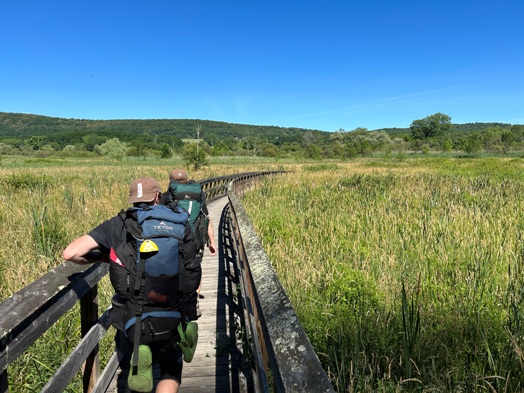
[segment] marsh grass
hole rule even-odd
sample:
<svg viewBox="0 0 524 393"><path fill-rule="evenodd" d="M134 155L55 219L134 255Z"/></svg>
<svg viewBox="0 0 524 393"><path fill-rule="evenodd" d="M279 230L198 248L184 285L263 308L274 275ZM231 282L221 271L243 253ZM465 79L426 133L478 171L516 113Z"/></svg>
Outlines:
<svg viewBox="0 0 524 393"><path fill-rule="evenodd" d="M520 159L407 159L402 161L372 158L313 170L305 169L273 180L245 195L243 201L284 286L326 369L330 374L338 391L493 391L518 392L524 389L522 345L523 337L523 219L524 161Z"/></svg>
<svg viewBox="0 0 524 393"><path fill-rule="evenodd" d="M244 202L284 285L337 391L496 391L515 392L523 390L524 338L524 241L523 204L520 197L524 191L523 160L518 158L503 159L395 158L358 159L348 163L333 162L323 163L215 158L210 168L188 172L196 179L257 170L295 169L295 173L281 176L246 194ZM175 160L138 159L121 161L37 159L15 159L7 156L0 167L0 226L5 246L0 248L0 294L4 299L61 263L61 251L68 243L126 207L128 185L133 178L145 175L157 177L166 189L171 168L183 165ZM39 391L67 353L79 342L79 313L76 307L8 369L12 392ZM98 291L101 310L108 306L113 289L105 278ZM102 344L103 365L113 346L111 333ZM78 376L67 391L81 392L81 382Z"/></svg>
<svg viewBox="0 0 524 393"><path fill-rule="evenodd" d="M159 180L163 189L167 189L170 169L184 165L178 160L134 159L117 161L94 159L52 159L18 158L9 156L4 158L0 167L0 227L3 245L0 249L0 298L5 299L63 262L60 255L67 244L126 207L129 183L135 178L142 176L153 176ZM79 307L70 311L14 363L9 366L8 373L11 392L39 391L80 339ZM208 168L188 172L192 178L198 179L257 170L277 170L289 164L264 160L242 160L222 158ZM101 312L108 307L113 292L107 276L99 285L99 306ZM113 334L109 333L101 344L101 364L105 365L113 349ZM81 378L79 374L68 388L68 392L82 392Z"/></svg>

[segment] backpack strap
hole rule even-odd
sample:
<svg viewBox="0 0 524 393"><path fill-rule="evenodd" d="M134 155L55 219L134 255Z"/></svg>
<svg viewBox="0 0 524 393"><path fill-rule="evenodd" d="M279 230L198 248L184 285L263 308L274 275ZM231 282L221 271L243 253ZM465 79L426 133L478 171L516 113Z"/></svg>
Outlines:
<svg viewBox="0 0 524 393"><path fill-rule="evenodd" d="M122 210L118 215L123 219L125 230L135 238L139 237L141 233L141 229L138 223L137 217L137 213L136 208L132 207L126 210Z"/></svg>
<svg viewBox="0 0 524 393"><path fill-rule="evenodd" d="M141 324L142 314L144 302L143 289L143 283L142 285L145 269L145 261L144 254L140 252L140 258L135 285L134 289L134 296L138 299L136 309L135 315L136 321L136 325L134 341L133 350L133 356L131 365L132 367L132 374L137 376L138 370L138 359L139 345L141 330L140 328Z"/></svg>

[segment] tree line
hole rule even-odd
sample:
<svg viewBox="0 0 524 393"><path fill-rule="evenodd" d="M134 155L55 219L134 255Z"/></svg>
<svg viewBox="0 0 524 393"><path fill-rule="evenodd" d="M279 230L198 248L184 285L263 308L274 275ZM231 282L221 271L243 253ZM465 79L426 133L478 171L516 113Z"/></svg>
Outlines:
<svg viewBox="0 0 524 393"><path fill-rule="evenodd" d="M166 119L162 120L98 120L66 119L26 114L0 113L0 154L4 155L75 156L107 155L117 157L154 155L167 158L174 154L221 156L301 157L316 159L327 158L342 159L373 154L379 152L387 154L408 152L453 151L471 154L486 152L501 154L524 151L524 125L499 123L479 123L453 124L449 115L438 113L413 121L409 128L397 128L370 130L362 127L349 131L343 129L333 132L308 129L247 125L201 120Z"/></svg>

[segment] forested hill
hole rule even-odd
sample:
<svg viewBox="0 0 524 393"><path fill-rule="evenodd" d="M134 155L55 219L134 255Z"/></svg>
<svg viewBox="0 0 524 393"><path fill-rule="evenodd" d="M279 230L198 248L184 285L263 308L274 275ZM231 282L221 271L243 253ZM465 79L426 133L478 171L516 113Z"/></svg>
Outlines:
<svg viewBox="0 0 524 393"><path fill-rule="evenodd" d="M44 135L49 136L53 134L74 133L78 135L83 135L92 133L100 135L130 137L146 133L154 135L168 135L183 139L195 138L196 128L200 125L200 137L205 139L226 138L242 138L250 136L263 136L269 139L291 137L302 136L307 131L324 135L327 131L297 128L290 128L274 126L261 126L240 124L194 119L158 119L136 120L96 120L61 118L29 114L0 112L0 136L25 137ZM482 131L494 127L509 128L512 124L498 123L465 123L463 124L452 124L452 130L457 133ZM405 128L383 128L370 131L383 131L393 136L411 133L409 126Z"/></svg>
<svg viewBox="0 0 524 393"><path fill-rule="evenodd" d="M207 154L220 155L303 156L314 158L346 158L381 151L465 151L472 154L481 151L496 152L524 151L524 125L514 125L499 123L481 123L451 124L449 116L440 113L412 122L417 125L415 134L411 128L389 128L374 130L359 128L347 132L343 129L333 132L309 129L250 125L195 119L108 120L69 119L27 114L0 112L0 155L17 154L52 154L65 151L69 154L99 153L106 143L117 144L124 155L162 154L168 157L174 149L188 147L187 140L199 139Z"/></svg>
<svg viewBox="0 0 524 393"><path fill-rule="evenodd" d="M46 136L53 139L59 136L69 139L76 139L89 134L96 134L100 136L116 137L124 141L133 139L137 136L146 134L153 135L171 136L181 139L191 139L196 138L197 127L201 128L198 136L210 143L221 139L234 138L240 139L251 136L255 136L269 140L301 140L305 132L310 132L314 134L326 134L325 131L296 128L289 128L273 126L263 126L236 124L223 122L193 119L163 119L141 120L99 120L69 119L27 114L0 112L0 137L7 137L24 138L34 136Z"/></svg>
<svg viewBox="0 0 524 393"><path fill-rule="evenodd" d="M456 124L452 124L451 129L454 133L461 133L485 131L486 130L495 127L506 128L510 128L513 124L499 123L491 122L493 123L470 123ZM410 128L384 128L382 129L378 129L373 131L383 131L394 137L404 134L410 134L411 132Z"/></svg>

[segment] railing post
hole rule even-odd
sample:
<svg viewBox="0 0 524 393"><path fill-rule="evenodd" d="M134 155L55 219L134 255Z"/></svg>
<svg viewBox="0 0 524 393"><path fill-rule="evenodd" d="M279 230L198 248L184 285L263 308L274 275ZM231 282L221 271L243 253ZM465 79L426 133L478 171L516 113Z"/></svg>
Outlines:
<svg viewBox="0 0 524 393"><path fill-rule="evenodd" d="M7 367L0 375L0 393L4 393L8 392L8 382Z"/></svg>
<svg viewBox="0 0 524 393"><path fill-rule="evenodd" d="M95 285L92 289L87 292L84 297L82 297L80 301L81 313L81 333L83 338L88 333L91 327L95 325L98 319L98 285ZM83 379L83 389L84 393L88 393L92 391L99 376L99 348L98 344L88 356L84 364Z"/></svg>

